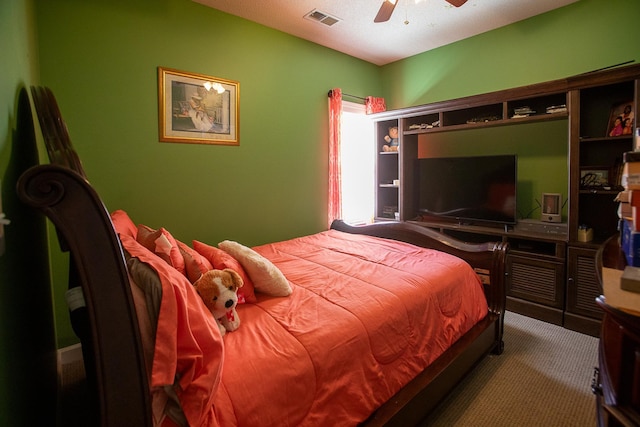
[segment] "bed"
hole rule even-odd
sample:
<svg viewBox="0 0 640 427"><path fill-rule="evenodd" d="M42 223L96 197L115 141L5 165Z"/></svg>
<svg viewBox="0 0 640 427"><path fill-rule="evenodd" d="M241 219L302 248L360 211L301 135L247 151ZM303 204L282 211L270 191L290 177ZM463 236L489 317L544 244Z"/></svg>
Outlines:
<svg viewBox="0 0 640 427"><path fill-rule="evenodd" d="M87 178L50 89L34 86L30 92L51 163L26 169L17 184L20 200L45 214L55 224L62 250L70 252L69 292L81 293L83 302L72 307L71 319L81 341L95 424L104 426L199 425L243 426L322 425L408 426L418 424L481 359L491 352L501 354L505 299L505 262L508 246L501 242L467 244L418 225L403 223L382 223L355 227L336 220L327 231L249 248L232 241L258 260L257 264L238 253L222 250L216 242L180 242L162 227L151 228L121 210L108 211ZM221 335L192 285L194 274L220 265L240 269L250 286L241 288L244 301L237 309L242 322L238 330ZM163 252L145 244L140 235L164 235L171 245ZM277 294L270 285L284 286L291 292Z"/></svg>

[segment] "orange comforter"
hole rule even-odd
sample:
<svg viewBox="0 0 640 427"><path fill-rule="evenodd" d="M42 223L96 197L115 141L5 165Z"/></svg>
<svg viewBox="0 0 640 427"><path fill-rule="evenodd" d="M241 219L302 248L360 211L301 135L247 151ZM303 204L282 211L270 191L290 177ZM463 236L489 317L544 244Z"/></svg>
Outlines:
<svg viewBox="0 0 640 427"><path fill-rule="evenodd" d="M258 304L245 304L237 308L243 323L240 328L224 337L225 354L221 381L213 399L215 418L220 426L241 426L356 425L367 417L488 313L487 306L479 278L465 262L447 254L398 242L330 230L314 235L252 248L274 263L293 285L293 295L283 298L258 296Z"/></svg>

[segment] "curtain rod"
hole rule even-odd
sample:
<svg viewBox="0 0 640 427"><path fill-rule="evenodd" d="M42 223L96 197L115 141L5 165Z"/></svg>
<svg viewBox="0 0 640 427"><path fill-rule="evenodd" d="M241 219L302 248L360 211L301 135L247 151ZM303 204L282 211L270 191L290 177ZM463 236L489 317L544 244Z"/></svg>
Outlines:
<svg viewBox="0 0 640 427"><path fill-rule="evenodd" d="M358 99L364 101L366 100L366 98L354 95L352 95L342 92L343 97L348 97ZM328 95L330 98L332 95L332 90L329 90Z"/></svg>

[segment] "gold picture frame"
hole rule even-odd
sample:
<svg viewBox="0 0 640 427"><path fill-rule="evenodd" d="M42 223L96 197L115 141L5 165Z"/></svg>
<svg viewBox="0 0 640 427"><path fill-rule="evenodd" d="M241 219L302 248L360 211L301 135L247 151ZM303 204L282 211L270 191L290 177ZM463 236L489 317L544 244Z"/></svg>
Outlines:
<svg viewBox="0 0 640 427"><path fill-rule="evenodd" d="M158 67L159 140L165 142L229 145L239 145L239 82L200 74L186 72L168 68Z"/></svg>

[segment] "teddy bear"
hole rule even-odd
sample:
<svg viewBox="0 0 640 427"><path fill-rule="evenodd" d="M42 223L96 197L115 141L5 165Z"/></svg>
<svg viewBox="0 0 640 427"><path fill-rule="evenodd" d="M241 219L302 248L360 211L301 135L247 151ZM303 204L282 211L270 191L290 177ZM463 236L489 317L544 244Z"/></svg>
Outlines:
<svg viewBox="0 0 640 427"><path fill-rule="evenodd" d="M399 147L398 134L398 127L390 127L388 135L385 136L384 139L388 144L383 145L383 151L388 152L398 151Z"/></svg>
<svg viewBox="0 0 640 427"><path fill-rule="evenodd" d="M238 300L237 291L244 284L242 279L238 273L231 269L227 268L223 270L216 269L205 272L199 279L194 282L193 286L202 299L205 305L213 315L219 328L221 335L224 336L226 331L235 331L240 325L240 319L236 310Z"/></svg>

